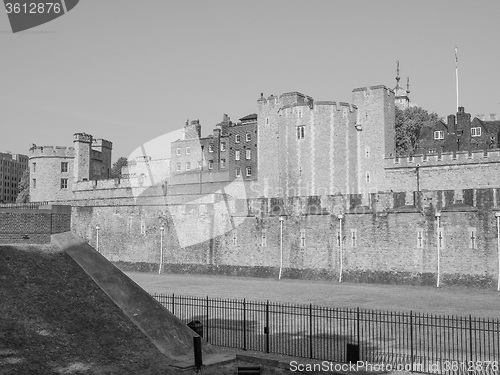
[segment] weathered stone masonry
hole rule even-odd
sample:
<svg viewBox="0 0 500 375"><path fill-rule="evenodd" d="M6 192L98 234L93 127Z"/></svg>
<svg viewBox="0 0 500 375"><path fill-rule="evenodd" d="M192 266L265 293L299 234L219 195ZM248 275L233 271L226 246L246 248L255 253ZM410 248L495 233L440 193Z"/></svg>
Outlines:
<svg viewBox="0 0 500 375"><path fill-rule="evenodd" d="M370 206L361 206L363 199L361 195L343 195L320 197L302 197L239 200L230 203L232 215L227 217L213 209L214 204L161 206L157 205L107 206L104 201L102 206L72 208L72 229L95 246L96 237L95 225L100 225L99 249L109 259L125 269L157 271L160 257L160 226L165 225L163 243L165 272L196 272L271 277L277 277L279 267L280 231L279 214L287 214L284 226L284 278L316 278L337 280L339 275L339 212L344 214L342 241L344 252L344 281L436 285L437 258L436 211L441 212L441 279L443 284L494 287L498 276L498 256L495 213L499 205L500 189L467 189L452 191L425 191L418 194L400 193L373 193L369 197ZM185 235L200 242L182 248L181 243ZM226 233L213 236L217 226L225 226ZM193 224L188 234L182 223ZM232 222L239 219L239 225L232 229ZM176 233L179 227L183 228L181 233Z"/></svg>

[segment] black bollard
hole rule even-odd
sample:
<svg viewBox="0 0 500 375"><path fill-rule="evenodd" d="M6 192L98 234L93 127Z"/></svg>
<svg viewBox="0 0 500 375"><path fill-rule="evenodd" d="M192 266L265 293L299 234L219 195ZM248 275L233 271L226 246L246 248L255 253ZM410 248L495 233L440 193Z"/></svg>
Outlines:
<svg viewBox="0 0 500 375"><path fill-rule="evenodd" d="M201 337L197 336L193 336L194 353L195 367L197 371L201 369L202 365L202 358L201 341Z"/></svg>

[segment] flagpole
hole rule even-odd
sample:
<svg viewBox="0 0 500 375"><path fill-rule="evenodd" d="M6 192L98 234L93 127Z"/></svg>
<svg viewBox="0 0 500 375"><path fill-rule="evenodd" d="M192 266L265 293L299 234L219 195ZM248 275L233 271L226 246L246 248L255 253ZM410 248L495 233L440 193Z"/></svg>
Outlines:
<svg viewBox="0 0 500 375"><path fill-rule="evenodd" d="M457 106L457 110L458 112L459 102L459 94L458 77L458 50L456 46L455 51L456 71L456 88Z"/></svg>

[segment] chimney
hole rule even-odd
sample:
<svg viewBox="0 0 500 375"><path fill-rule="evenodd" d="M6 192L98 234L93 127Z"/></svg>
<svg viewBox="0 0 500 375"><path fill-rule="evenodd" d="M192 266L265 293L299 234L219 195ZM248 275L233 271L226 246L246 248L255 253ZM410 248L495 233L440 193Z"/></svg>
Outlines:
<svg viewBox="0 0 500 375"><path fill-rule="evenodd" d="M450 115L447 117L447 121L448 129L450 129L452 133L456 133L457 129L456 126L455 115Z"/></svg>

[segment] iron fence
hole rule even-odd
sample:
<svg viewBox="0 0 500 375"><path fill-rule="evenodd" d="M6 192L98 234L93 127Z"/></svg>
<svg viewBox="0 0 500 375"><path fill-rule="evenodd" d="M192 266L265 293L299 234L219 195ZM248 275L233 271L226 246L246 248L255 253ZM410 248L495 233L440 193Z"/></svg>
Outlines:
<svg viewBox="0 0 500 375"><path fill-rule="evenodd" d="M345 362L347 343L359 346L359 360L374 364L382 364L417 372L440 374L498 374L500 355L500 319L444 316L411 312L407 313L345 308L334 308L318 306L229 299L206 298L187 296L154 294L155 298L175 315L187 323L198 319L203 325L203 337L214 345L336 362Z"/></svg>

